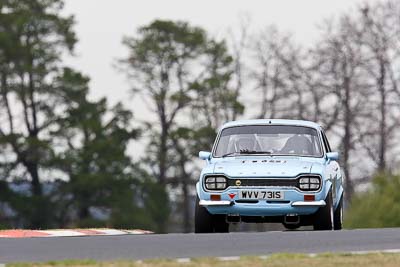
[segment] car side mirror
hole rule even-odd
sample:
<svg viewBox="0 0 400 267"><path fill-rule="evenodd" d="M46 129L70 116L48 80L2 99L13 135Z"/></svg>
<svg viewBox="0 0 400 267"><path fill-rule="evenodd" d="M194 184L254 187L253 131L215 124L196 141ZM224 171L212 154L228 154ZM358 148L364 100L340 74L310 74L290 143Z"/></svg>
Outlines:
<svg viewBox="0 0 400 267"><path fill-rule="evenodd" d="M337 152L328 152L326 155L327 159L330 160L335 161L339 160L339 153Z"/></svg>
<svg viewBox="0 0 400 267"><path fill-rule="evenodd" d="M199 158L203 160L209 160L211 157L211 152L204 151L200 151L199 154Z"/></svg>

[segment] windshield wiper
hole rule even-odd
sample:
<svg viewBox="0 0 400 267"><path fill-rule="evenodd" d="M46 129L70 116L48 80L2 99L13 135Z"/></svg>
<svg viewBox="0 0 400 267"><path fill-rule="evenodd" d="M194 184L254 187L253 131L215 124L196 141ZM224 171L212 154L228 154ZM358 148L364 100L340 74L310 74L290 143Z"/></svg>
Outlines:
<svg viewBox="0 0 400 267"><path fill-rule="evenodd" d="M225 157L237 154L272 154L272 152L268 151L255 151L243 150L239 152L232 152L222 155L222 157Z"/></svg>
<svg viewBox="0 0 400 267"><path fill-rule="evenodd" d="M224 157L230 156L236 154L240 154L240 152L232 152L228 153L221 156Z"/></svg>
<svg viewBox="0 0 400 267"><path fill-rule="evenodd" d="M272 152L268 151L255 151L243 150L245 151L241 151L240 154L272 154Z"/></svg>

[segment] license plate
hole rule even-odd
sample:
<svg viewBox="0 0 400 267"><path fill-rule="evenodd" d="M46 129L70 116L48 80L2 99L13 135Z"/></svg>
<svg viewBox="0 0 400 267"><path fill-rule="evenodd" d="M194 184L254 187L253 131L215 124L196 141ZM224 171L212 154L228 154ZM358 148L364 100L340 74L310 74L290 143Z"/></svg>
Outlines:
<svg viewBox="0 0 400 267"><path fill-rule="evenodd" d="M245 199L264 200L283 200L284 198L284 192L282 191L276 191L258 190L241 190L239 194L239 199Z"/></svg>

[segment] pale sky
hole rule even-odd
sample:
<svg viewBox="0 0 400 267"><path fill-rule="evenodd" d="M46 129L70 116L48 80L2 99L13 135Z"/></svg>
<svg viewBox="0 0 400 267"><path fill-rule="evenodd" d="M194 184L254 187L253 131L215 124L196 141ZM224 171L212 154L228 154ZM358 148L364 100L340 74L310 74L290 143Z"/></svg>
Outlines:
<svg viewBox="0 0 400 267"><path fill-rule="evenodd" d="M132 0L66 0L65 14L74 14L77 22L75 27L79 40L76 49L76 57L66 57L66 62L90 77L91 96L95 98L107 96L111 103L122 101L133 110L136 118L144 118L146 114L145 107L138 102L131 99L128 93L129 85L124 74L118 72L114 65L117 59L127 55L127 51L121 43L123 36L133 35L138 27L145 25L156 19L185 20L194 25L203 27L214 35L219 35L229 29L239 26L240 16L247 15L251 20L252 29L260 29L274 23L280 30L292 32L297 40L305 44L317 39L318 33L317 26L323 19L331 17L355 8L366 0L225 0ZM375 2L380 0L367 0L367 2Z"/></svg>

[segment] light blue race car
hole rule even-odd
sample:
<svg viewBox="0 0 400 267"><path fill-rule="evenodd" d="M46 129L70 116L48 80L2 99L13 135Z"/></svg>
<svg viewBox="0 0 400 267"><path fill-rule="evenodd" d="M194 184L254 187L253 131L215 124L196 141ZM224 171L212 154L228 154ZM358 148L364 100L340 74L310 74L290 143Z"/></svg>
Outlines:
<svg viewBox="0 0 400 267"><path fill-rule="evenodd" d="M322 128L317 124L309 121L289 120L266 120L247 120L230 122L223 125L219 132L211 152L200 151L199 157L207 162L201 173L199 181L196 185L197 199L195 217L195 233L229 232L229 224L241 222L257 223L261 222L282 223L288 229L295 229L301 226L312 225L315 230L338 230L342 229L343 199L343 178L338 161L339 156L338 152L332 152L328 141Z"/></svg>

